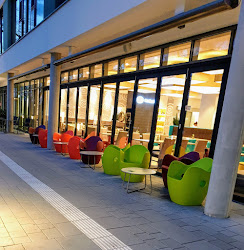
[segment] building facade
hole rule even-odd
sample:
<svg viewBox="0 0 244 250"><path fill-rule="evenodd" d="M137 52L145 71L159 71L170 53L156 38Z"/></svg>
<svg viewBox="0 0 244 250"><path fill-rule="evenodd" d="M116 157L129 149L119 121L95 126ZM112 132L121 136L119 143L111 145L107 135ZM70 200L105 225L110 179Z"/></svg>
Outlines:
<svg viewBox="0 0 244 250"><path fill-rule="evenodd" d="M32 127L43 124L49 129L51 139L52 132L72 130L78 136L85 137L93 131L103 139L112 143L117 143L121 135L126 136L131 143L145 145L152 154L152 166L157 166L157 152L165 138L170 138L175 146L175 155L182 154L182 146L185 152L198 150L202 156L207 152L211 158L214 155L235 37L240 9L237 1L202 1L182 0L166 1L155 0L113 1L85 1L73 0L67 1L47 0L2 0L0 15L1 32L0 37L1 46L0 67L0 83L2 87L0 94L0 106L6 110L6 84L13 84L13 117L18 120L21 128L28 118ZM241 198L243 194L243 165L244 159L243 150L239 168L236 195Z"/></svg>

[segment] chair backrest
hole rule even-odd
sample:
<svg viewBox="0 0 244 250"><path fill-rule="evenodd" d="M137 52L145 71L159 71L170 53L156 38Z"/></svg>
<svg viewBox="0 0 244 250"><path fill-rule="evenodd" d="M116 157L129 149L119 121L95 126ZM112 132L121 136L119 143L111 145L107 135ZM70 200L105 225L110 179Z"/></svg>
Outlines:
<svg viewBox="0 0 244 250"><path fill-rule="evenodd" d="M61 134L60 133L56 133L56 131L53 135L53 141L60 141L61 139Z"/></svg>
<svg viewBox="0 0 244 250"><path fill-rule="evenodd" d="M104 150L104 145L103 141L98 141L97 144L96 151L101 152L105 151Z"/></svg>
<svg viewBox="0 0 244 250"><path fill-rule="evenodd" d="M150 139L150 133L143 133L142 136L142 138L148 140L148 142L142 142L142 145L146 147L147 149L148 147L148 143Z"/></svg>
<svg viewBox="0 0 244 250"><path fill-rule="evenodd" d="M165 138L163 143L162 143L159 155L158 159L159 157L159 159L163 159L163 158L165 154L165 152L167 149L168 148L171 146L173 146L175 142L175 139Z"/></svg>
<svg viewBox="0 0 244 250"><path fill-rule="evenodd" d="M189 159L194 162L200 160L200 156L198 152L193 151L191 152L190 152L179 158L179 160L185 159Z"/></svg>
<svg viewBox="0 0 244 250"><path fill-rule="evenodd" d="M133 132L132 140L131 144L132 142L132 145L141 145L141 142L133 139L140 139L140 133L138 132Z"/></svg>
<svg viewBox="0 0 244 250"><path fill-rule="evenodd" d="M119 143L121 139L121 138L126 137L128 136L128 132L126 131L120 130L117 137L116 142L116 143L114 144L119 145Z"/></svg>
<svg viewBox="0 0 244 250"><path fill-rule="evenodd" d="M74 132L70 130L69 130L64 133L66 134L70 134L68 135L74 136Z"/></svg>
<svg viewBox="0 0 244 250"><path fill-rule="evenodd" d="M205 152L205 148L207 147L208 140L197 140L196 145L194 151L198 152L199 153L201 158L202 158Z"/></svg>
<svg viewBox="0 0 244 250"><path fill-rule="evenodd" d="M69 140L74 136L72 136L69 134L65 133L61 135L61 141L64 142L69 142Z"/></svg>
<svg viewBox="0 0 244 250"><path fill-rule="evenodd" d="M128 143L128 138L126 137L122 137L120 140L118 145L120 149L121 147L121 149L125 148Z"/></svg>
<svg viewBox="0 0 244 250"><path fill-rule="evenodd" d="M68 147L72 148L70 149L75 149L79 150L80 146L80 144L81 138L77 136L74 136L69 139Z"/></svg>
<svg viewBox="0 0 244 250"><path fill-rule="evenodd" d="M147 148L142 145L133 145L124 152L124 157L125 161L129 162L140 163L142 162L144 157L145 153L149 152Z"/></svg>
<svg viewBox="0 0 244 250"><path fill-rule="evenodd" d="M182 139L181 147L182 146L185 150L187 147L187 145L189 141L188 139Z"/></svg>
<svg viewBox="0 0 244 250"><path fill-rule="evenodd" d="M97 149L97 145L98 141L102 141L100 137L98 136L93 136L89 138L85 141L86 145L86 150L89 151L96 151Z"/></svg>
<svg viewBox="0 0 244 250"><path fill-rule="evenodd" d="M49 132L45 129L39 129L38 133L38 137L40 144L42 148L47 148L47 132Z"/></svg>
<svg viewBox="0 0 244 250"><path fill-rule="evenodd" d="M35 131L36 130L32 127L28 127L30 128L28 130L29 134L33 134Z"/></svg>

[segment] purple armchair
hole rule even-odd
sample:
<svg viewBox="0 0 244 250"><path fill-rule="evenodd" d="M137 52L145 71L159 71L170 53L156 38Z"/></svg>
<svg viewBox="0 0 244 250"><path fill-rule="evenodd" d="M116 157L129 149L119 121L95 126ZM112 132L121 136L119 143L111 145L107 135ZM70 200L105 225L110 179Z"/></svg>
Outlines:
<svg viewBox="0 0 244 250"><path fill-rule="evenodd" d="M165 187L167 188L167 176L169 165L170 165L172 161L180 161L187 165L189 165L199 160L200 160L200 156L198 152L190 152L179 158L168 154L164 156L162 163L162 176Z"/></svg>
<svg viewBox="0 0 244 250"><path fill-rule="evenodd" d="M85 143L85 147L81 150L88 151L95 151L102 152L104 149L104 145L101 138L98 136L92 136L86 140ZM100 162L101 156L95 156L95 158L87 155L81 155L82 162L86 164L94 164L94 158L95 160L95 164L98 164ZM89 160L88 162L88 157L90 157Z"/></svg>

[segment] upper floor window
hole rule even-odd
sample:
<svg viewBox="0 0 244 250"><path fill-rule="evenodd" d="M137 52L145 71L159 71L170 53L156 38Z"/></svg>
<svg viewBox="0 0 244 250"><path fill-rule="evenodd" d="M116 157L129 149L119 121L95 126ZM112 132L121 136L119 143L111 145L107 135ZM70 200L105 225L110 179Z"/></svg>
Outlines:
<svg viewBox="0 0 244 250"><path fill-rule="evenodd" d="M16 0L16 8L15 12L16 20L16 41L19 39L29 31L31 30L37 25L44 19L44 0Z"/></svg>
<svg viewBox="0 0 244 250"><path fill-rule="evenodd" d="M3 25L3 9L1 9L0 12L0 54L2 54L4 50L4 40Z"/></svg>

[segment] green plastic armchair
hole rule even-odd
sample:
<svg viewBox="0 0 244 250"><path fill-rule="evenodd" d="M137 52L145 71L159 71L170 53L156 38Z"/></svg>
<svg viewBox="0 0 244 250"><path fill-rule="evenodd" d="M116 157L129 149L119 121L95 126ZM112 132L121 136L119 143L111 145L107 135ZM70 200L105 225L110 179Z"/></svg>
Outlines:
<svg viewBox="0 0 244 250"><path fill-rule="evenodd" d="M119 163L120 170L123 168L133 167L144 168L148 169L149 168L150 160L150 154L147 148L141 145L134 145L124 151L120 150L120 165ZM144 176L135 175L131 175L130 180L130 182L134 182L134 183L138 182L142 182L144 180ZM120 174L123 181L124 179L124 175L125 175L122 171ZM129 175L126 175L125 182L126 181L128 181Z"/></svg>
<svg viewBox="0 0 244 250"><path fill-rule="evenodd" d="M207 194L212 165L213 160L207 157L197 161L190 165L186 165L183 163L178 161L174 161L170 164L167 177L168 187L170 197L172 201L180 205L186 205L190 206L197 205L201 205Z"/></svg>
<svg viewBox="0 0 244 250"><path fill-rule="evenodd" d="M128 144L124 149L120 149L120 148L114 145L109 145L109 146L105 148L104 153L102 157L102 163L104 171L105 174L112 175L120 175L120 166L119 168L120 160L120 151L124 151L128 149L130 146L130 144Z"/></svg>

